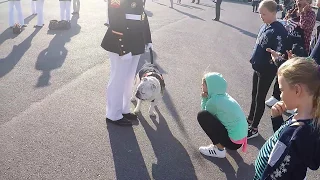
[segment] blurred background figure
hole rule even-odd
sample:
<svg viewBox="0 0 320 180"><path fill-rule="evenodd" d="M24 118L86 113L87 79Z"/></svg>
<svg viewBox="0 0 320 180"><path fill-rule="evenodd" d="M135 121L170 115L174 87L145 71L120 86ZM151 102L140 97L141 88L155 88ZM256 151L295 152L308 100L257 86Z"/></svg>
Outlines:
<svg viewBox="0 0 320 180"><path fill-rule="evenodd" d="M60 16L61 20L71 21L70 20L70 14L71 0L59 0L60 2Z"/></svg>
<svg viewBox="0 0 320 180"><path fill-rule="evenodd" d="M36 15L37 14L36 11L36 1L38 0L31 0L31 7L32 15Z"/></svg>
<svg viewBox="0 0 320 180"><path fill-rule="evenodd" d="M24 25L24 20L22 11L21 4L20 0L9 0L9 26L12 27L13 27L15 23L14 18L14 8L15 8L18 14L18 19L19 23L22 27L26 27L25 23Z"/></svg>
<svg viewBox="0 0 320 180"><path fill-rule="evenodd" d="M79 14L80 8L80 0L73 0L73 13L71 14L77 15L75 14Z"/></svg>

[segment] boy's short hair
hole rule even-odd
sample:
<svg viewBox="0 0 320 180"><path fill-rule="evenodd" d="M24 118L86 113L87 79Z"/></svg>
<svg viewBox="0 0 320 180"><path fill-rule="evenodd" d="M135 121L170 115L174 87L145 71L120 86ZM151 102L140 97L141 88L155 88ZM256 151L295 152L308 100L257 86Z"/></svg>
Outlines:
<svg viewBox="0 0 320 180"><path fill-rule="evenodd" d="M259 5L259 9L263 7L267 9L268 11L273 12L277 12L277 3L273 0L264 0L262 1L261 1Z"/></svg>

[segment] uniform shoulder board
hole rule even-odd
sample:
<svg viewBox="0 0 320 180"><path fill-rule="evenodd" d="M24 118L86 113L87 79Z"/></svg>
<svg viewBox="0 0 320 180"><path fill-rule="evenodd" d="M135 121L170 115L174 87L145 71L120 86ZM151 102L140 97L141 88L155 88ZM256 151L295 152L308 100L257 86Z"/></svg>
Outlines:
<svg viewBox="0 0 320 180"><path fill-rule="evenodd" d="M115 8L119 8L120 6L120 0L111 0L111 2L110 3L111 7Z"/></svg>

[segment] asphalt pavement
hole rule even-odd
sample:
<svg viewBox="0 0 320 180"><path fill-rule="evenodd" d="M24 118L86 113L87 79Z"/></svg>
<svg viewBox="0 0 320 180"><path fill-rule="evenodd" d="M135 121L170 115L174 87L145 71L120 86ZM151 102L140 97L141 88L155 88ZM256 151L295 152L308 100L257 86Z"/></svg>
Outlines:
<svg viewBox="0 0 320 180"><path fill-rule="evenodd" d="M222 73L228 83L228 93L236 99L247 114L251 99L252 71L249 60L261 22L258 14L252 12L251 4L227 1L222 2L221 22L213 21L216 6L212 1L202 0L199 5L183 0L181 5L174 4L174 8L169 8L170 0L147 1L146 8L152 33L155 61L163 74L166 82L166 91L162 101L158 105L156 118L149 118L147 104L143 104L142 113L133 127L119 127L105 122L106 88L110 71L110 64L107 53L99 46L107 29L104 25L107 17L106 4L103 0L81 1L80 16L72 16L72 28L67 31L48 31L49 20L59 19L59 1L45 1L45 26L39 29L32 26L36 24L36 16L31 16L30 0L22 0L22 4L25 20L28 25L22 33L16 36L8 26L8 2L0 0L0 180L23 179L61 179L65 180L84 179L95 179L144 180L151 179L190 180L197 179L201 180L214 179L243 180L252 179L254 172L253 164L259 150L266 139L273 134L267 108L259 127L260 136L249 141L248 152L229 151L225 159L208 158L201 155L198 150L199 146L210 144L210 140L198 125L196 117L200 107L200 97L201 79L206 69ZM141 57L139 67L151 59L147 53ZM308 179L319 179L319 171L308 173Z"/></svg>

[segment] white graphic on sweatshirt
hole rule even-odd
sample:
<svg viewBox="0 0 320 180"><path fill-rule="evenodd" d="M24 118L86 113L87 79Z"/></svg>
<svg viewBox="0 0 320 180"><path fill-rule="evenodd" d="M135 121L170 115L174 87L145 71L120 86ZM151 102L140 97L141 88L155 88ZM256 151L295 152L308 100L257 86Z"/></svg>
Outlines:
<svg viewBox="0 0 320 180"><path fill-rule="evenodd" d="M277 36L277 41L278 41L276 50L277 52L281 52L283 45L282 44L282 40L281 36Z"/></svg>
<svg viewBox="0 0 320 180"><path fill-rule="evenodd" d="M279 168L276 169L270 176L272 180L277 180L277 179L282 177L282 175L288 172L286 168L286 166L290 164L291 155L290 157L290 155L286 155L284 159Z"/></svg>

